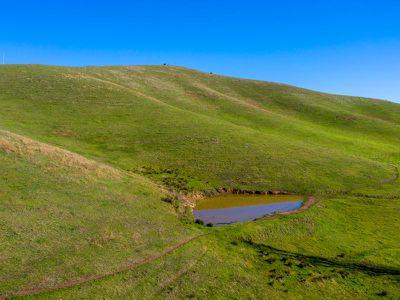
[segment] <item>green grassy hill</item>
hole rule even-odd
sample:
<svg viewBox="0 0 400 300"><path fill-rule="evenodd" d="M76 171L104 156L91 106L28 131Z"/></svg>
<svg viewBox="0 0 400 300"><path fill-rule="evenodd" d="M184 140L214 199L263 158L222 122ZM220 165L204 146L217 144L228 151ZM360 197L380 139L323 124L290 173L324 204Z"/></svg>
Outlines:
<svg viewBox="0 0 400 300"><path fill-rule="evenodd" d="M89 279L123 269L129 264L161 253L195 236L199 238L160 258L119 274L35 297L68 299L101 297L108 298L261 298L349 298L400 297L400 242L396 236L400 229L398 211L400 205L397 167L400 163L400 105L378 100L325 94L280 84L218 76L178 67L159 66L71 68L33 65L0 65L0 242L0 295L12 295L14 291L60 286L76 279ZM221 189L282 190L316 195L319 201L311 209L294 215L216 228L206 228L193 224L180 203L161 201L167 190L183 194L214 191Z"/></svg>
<svg viewBox="0 0 400 300"><path fill-rule="evenodd" d="M175 67L153 67L67 68L36 66L7 66L0 69L1 109L0 126L113 164L123 169L137 171L145 167L158 174L167 169L175 175L169 180L179 188L209 189L217 187L265 189L283 189L297 191L335 190L352 188L354 184L370 184L391 176L392 169L387 167L386 163L397 163L400 158L400 106L387 102L327 95L282 85L221 77Z"/></svg>

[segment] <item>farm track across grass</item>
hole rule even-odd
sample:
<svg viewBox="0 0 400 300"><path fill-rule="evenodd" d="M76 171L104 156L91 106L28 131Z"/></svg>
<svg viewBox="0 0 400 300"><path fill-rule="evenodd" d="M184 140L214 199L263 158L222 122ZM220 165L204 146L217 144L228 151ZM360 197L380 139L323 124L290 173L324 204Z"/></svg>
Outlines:
<svg viewBox="0 0 400 300"><path fill-rule="evenodd" d="M400 105L380 100L326 94L281 84L217 76L179 67L159 66L71 68L35 65L4 65L0 70L0 294L11 296L18 290L26 299L191 299L257 298L282 299L400 299L400 243L398 238L400 199L399 169L400 161ZM193 197L233 189L252 191L287 191L317 199L294 214L285 214L233 225L210 228L195 224L190 212L174 195ZM96 279L85 283L72 286L71 278ZM43 293L27 296L43 287ZM120 269L129 261L133 262L129 268ZM176 248L183 241L191 241L182 247Z"/></svg>

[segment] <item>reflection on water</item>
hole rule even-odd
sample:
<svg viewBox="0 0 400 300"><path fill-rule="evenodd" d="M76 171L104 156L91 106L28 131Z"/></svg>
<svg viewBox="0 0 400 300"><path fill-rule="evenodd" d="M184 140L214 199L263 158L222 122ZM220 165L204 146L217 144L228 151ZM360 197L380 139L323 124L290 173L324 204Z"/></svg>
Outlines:
<svg viewBox="0 0 400 300"><path fill-rule="evenodd" d="M272 213L294 210L302 206L303 201L301 196L295 195L250 195L228 194L221 195L204 199L198 202L193 212L195 219L200 219L206 224L210 223L214 225L219 225L236 223L256 219Z"/></svg>

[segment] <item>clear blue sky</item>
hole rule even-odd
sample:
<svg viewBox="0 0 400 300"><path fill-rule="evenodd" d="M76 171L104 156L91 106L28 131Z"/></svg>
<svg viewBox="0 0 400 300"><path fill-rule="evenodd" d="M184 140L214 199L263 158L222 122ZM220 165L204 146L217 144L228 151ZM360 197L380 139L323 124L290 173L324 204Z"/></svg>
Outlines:
<svg viewBox="0 0 400 300"><path fill-rule="evenodd" d="M202 0L142 1L129 0L93 1L62 0L42 1L6 0L0 2L0 52L6 52L6 63L33 63L63 65L105 65L168 64L179 65L226 75L287 83L312 89L334 93L374 97L400 102L400 1L381 0L309 1Z"/></svg>

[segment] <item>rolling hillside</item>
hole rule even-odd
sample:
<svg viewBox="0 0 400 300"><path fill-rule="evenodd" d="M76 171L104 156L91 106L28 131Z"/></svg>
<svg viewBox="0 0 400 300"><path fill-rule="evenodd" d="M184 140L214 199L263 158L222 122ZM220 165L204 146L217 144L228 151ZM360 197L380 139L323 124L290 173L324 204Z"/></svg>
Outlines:
<svg viewBox="0 0 400 300"><path fill-rule="evenodd" d="M298 191L336 190L349 189L355 184L372 184L391 176L392 168L387 168L387 163L398 163L400 156L400 106L387 102L322 94L283 85L221 77L175 67L151 67L67 68L36 66L8 66L0 68L1 110L0 127L12 130L115 165L123 169L138 172L144 167L150 169L147 173L161 173L166 169L174 175L169 181L181 188L206 190L217 187L259 189L280 189Z"/></svg>
<svg viewBox="0 0 400 300"><path fill-rule="evenodd" d="M95 297L116 298L262 298L268 295L272 299L348 298L400 297L400 243L396 236L400 229L398 211L400 207L398 172L400 161L400 104L377 100L325 94L281 84L224 77L178 67L158 66L72 68L36 65L5 65L0 70L0 295L63 299L91 298ZM232 189L289 191L318 197L318 204L298 214L215 228L207 228L193 223L190 214L172 194L182 196L222 190ZM34 289L44 289L38 296L28 296Z"/></svg>

